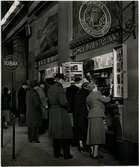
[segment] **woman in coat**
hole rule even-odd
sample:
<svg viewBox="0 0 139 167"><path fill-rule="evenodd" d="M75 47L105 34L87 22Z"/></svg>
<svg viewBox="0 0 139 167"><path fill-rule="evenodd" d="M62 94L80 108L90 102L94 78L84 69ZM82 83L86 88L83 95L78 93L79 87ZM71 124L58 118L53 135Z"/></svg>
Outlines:
<svg viewBox="0 0 139 167"><path fill-rule="evenodd" d="M28 134L28 138L30 142L39 143L38 137L39 127L41 126L42 122L42 114L41 101L39 95L35 89L39 86L35 83L33 83L32 85L32 89L31 87L27 92L26 98L27 110L26 109L27 113L26 118L27 118Z"/></svg>
<svg viewBox="0 0 139 167"><path fill-rule="evenodd" d="M70 120L68 113L68 104L64 90L62 86L63 76L62 74L57 74L56 77L56 82L55 82L49 87L48 92L48 96L49 108L48 106L49 114L49 134L51 138L52 136L53 142L54 155L57 159L58 158L61 156L60 150L63 149L64 157L65 159L69 159L73 157L70 154L70 139L74 138L73 137L72 128Z"/></svg>
<svg viewBox="0 0 139 167"><path fill-rule="evenodd" d="M95 84L94 83L90 83L89 85L90 93L87 98L87 101L86 101L88 108L89 112L88 113L88 125L87 140L87 144L92 147L91 148L90 156L93 158L98 158L100 157L98 153L99 145L101 144L105 144L105 132L103 120L104 116L105 108L104 103L106 103L110 101L110 97L108 97L102 96L101 92L97 90L97 88Z"/></svg>

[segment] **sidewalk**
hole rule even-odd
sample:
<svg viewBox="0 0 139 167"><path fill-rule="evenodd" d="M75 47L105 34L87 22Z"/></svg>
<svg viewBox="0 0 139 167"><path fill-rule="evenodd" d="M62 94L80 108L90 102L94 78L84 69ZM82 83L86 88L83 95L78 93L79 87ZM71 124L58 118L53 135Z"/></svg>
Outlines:
<svg viewBox="0 0 139 167"><path fill-rule="evenodd" d="M7 128L9 129L4 130L4 145L1 151L2 159L1 157L2 166L97 166L95 165L106 166L110 165L112 166L116 165L120 165L120 161L115 160L113 156L104 150L101 150L101 154L105 157L102 159L96 160L92 159L89 157L89 153L85 152L81 153L78 151L76 147L72 147L71 150L71 154L72 154L74 158L69 160L64 160L63 158L55 159L53 156L52 144L49 138L48 139L48 134L46 133L40 136L40 143L29 143L27 139L27 128L25 127L20 127L16 125L16 158L14 161L12 158L12 127Z"/></svg>

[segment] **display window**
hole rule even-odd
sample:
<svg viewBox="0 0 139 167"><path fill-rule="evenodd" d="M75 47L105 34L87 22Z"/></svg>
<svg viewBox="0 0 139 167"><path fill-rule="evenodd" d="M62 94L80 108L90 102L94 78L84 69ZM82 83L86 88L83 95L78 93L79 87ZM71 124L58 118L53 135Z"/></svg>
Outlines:
<svg viewBox="0 0 139 167"><path fill-rule="evenodd" d="M114 89L113 96L115 97L126 98L127 96L127 63L126 52L125 52L126 50L125 45L121 45L113 49L113 76L114 74L113 83L114 81L113 88Z"/></svg>
<svg viewBox="0 0 139 167"><path fill-rule="evenodd" d="M108 95L112 94L113 77L113 53L111 52L103 55L102 55L92 58L92 59L94 62L93 79L97 85L98 86L98 90L100 90L104 95Z"/></svg>

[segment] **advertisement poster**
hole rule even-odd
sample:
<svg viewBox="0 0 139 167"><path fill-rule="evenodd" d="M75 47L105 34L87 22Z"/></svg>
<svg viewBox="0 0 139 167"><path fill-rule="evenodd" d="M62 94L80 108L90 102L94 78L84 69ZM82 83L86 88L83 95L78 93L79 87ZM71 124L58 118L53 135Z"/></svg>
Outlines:
<svg viewBox="0 0 139 167"><path fill-rule="evenodd" d="M67 85L71 85L70 84L73 80L74 82L76 78L80 78L82 81L83 77L83 63L81 62L66 62L62 64L62 73L64 73L65 77L65 83L66 81Z"/></svg>

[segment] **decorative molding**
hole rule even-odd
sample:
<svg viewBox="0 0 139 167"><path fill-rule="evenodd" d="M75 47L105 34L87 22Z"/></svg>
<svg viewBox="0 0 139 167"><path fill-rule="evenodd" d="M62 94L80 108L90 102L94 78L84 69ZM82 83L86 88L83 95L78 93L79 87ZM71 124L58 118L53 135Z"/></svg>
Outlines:
<svg viewBox="0 0 139 167"><path fill-rule="evenodd" d="M89 1L87 2L83 2L80 8L79 13L79 20L81 25L85 32L94 37L101 37L108 33L109 30L111 26L111 15L108 8L107 7L103 2L97 1Z"/></svg>
<svg viewBox="0 0 139 167"><path fill-rule="evenodd" d="M90 42L95 41L98 39L101 39L99 38L95 38L92 36L90 36L86 35L88 36L83 36L79 38L77 39L79 40L72 40L69 45L70 45L70 49L73 49L82 45ZM108 35L113 34L117 32L119 32L120 28L118 25L117 27L113 27L109 33L110 34L106 34Z"/></svg>

